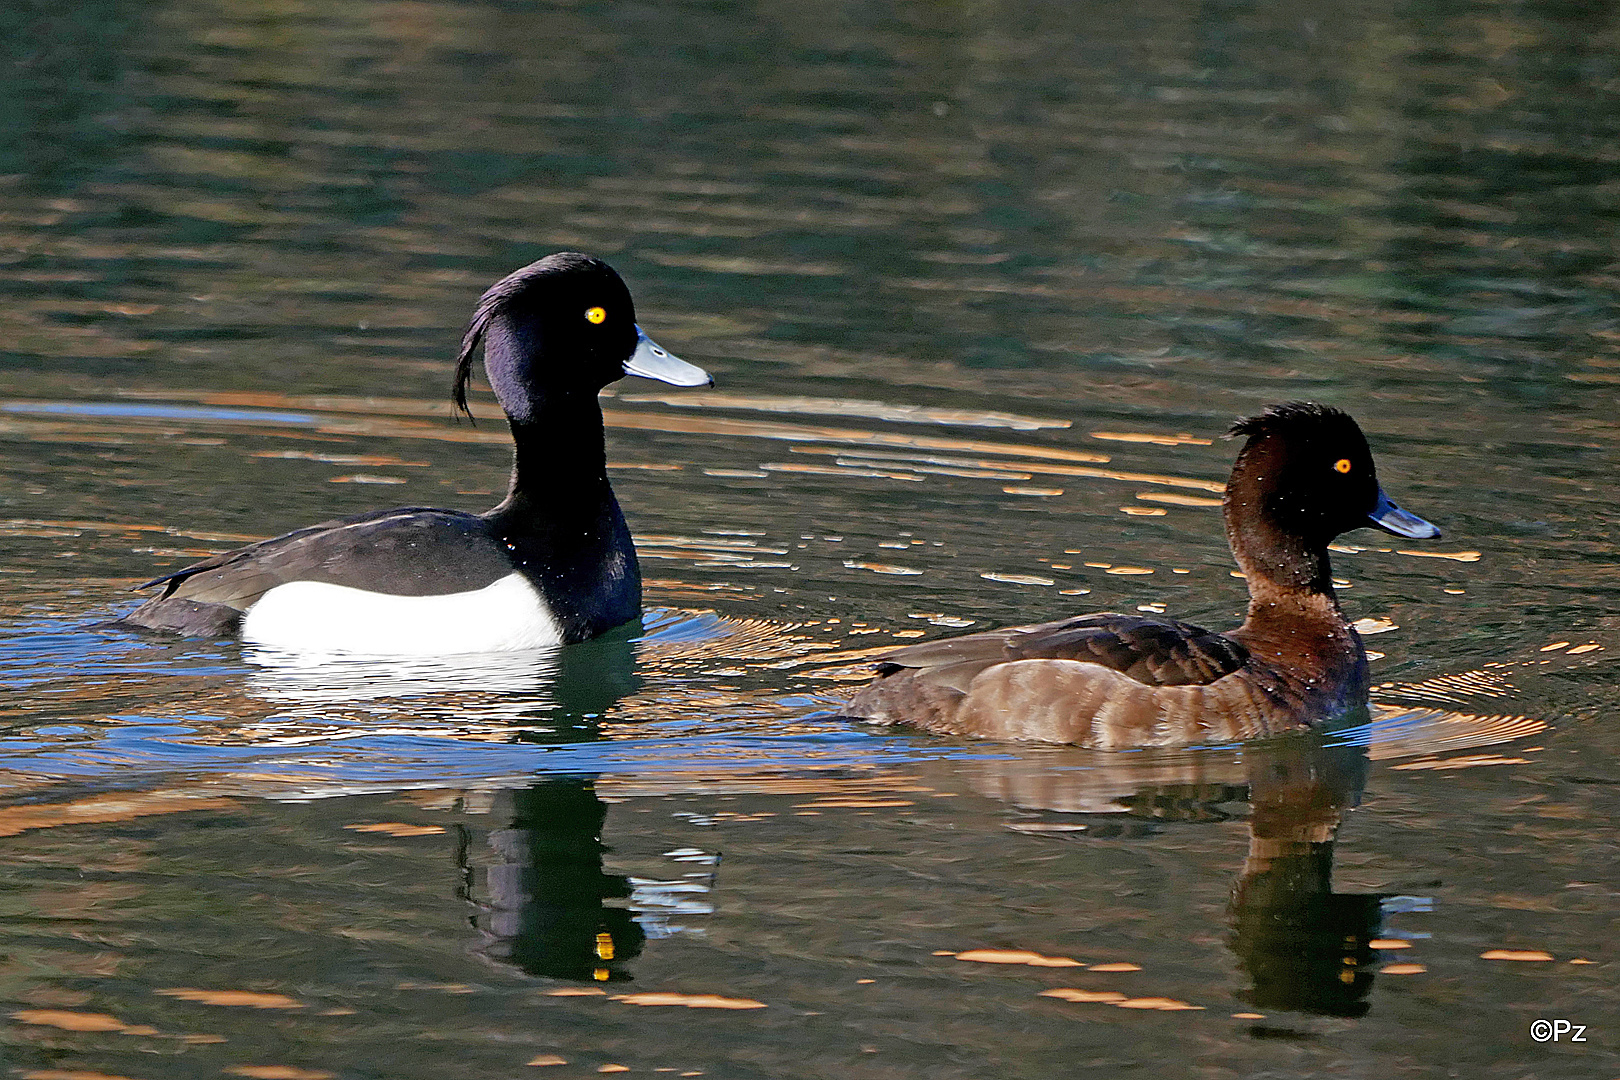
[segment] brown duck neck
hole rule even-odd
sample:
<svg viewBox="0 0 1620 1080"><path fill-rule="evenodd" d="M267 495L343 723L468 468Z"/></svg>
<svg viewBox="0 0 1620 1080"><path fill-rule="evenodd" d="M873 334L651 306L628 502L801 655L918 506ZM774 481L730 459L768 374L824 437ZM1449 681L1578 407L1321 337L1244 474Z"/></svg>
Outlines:
<svg viewBox="0 0 1620 1080"><path fill-rule="evenodd" d="M1261 528L1249 527L1240 537L1228 521L1228 531L1236 561L1247 582L1250 596L1249 619L1270 611L1315 612L1343 621L1332 582L1331 569L1325 544L1313 545L1296 537L1288 536L1267 525Z"/></svg>
<svg viewBox="0 0 1620 1080"><path fill-rule="evenodd" d="M1326 539L1308 538L1278 525L1269 498L1282 462L1270 439L1255 440L1240 454L1223 499L1223 512L1229 543L1250 592L1247 619L1238 633L1246 639L1279 637L1292 643L1292 648L1309 647L1305 638L1334 643L1354 634L1338 605L1333 586Z"/></svg>
<svg viewBox="0 0 1620 1080"><path fill-rule="evenodd" d="M1322 582L1319 586L1313 576L1303 588L1292 574L1278 574L1276 564L1265 558L1238 559L1247 582L1250 595L1245 622L1233 635L1250 647L1265 651L1284 649L1298 656L1317 654L1325 658L1340 654L1343 642L1356 639L1355 633L1339 606L1328 575L1325 553L1320 561Z"/></svg>
<svg viewBox="0 0 1620 1080"><path fill-rule="evenodd" d="M1340 608L1333 589L1325 545L1318 548L1256 542L1256 530L1249 532L1245 546L1236 553L1249 587L1250 598L1245 622L1230 634L1277 674L1282 686L1300 698L1300 707L1337 709L1365 698L1367 660L1361 639Z"/></svg>

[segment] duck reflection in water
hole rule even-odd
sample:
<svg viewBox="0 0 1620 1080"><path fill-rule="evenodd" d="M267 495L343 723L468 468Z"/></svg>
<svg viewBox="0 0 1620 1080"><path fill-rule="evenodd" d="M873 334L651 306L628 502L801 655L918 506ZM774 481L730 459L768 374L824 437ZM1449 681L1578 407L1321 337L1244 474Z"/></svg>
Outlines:
<svg viewBox="0 0 1620 1080"><path fill-rule="evenodd" d="M629 980L626 962L640 955L646 936L631 910L609 903L630 898L633 888L625 876L604 872L602 836L607 806L596 794L593 776L551 776L528 787L499 791L489 811L503 826L491 828L480 851L466 833L458 855L464 897L477 909L469 919L481 938L476 951L490 959L540 977L597 982ZM525 741L574 743L596 737L600 717L622 697L634 692L641 683L635 672L634 641L623 637L586 643L560 650L551 695L556 704L556 721L546 732L528 728L516 737Z"/></svg>
<svg viewBox="0 0 1620 1080"><path fill-rule="evenodd" d="M1089 767L1054 770L1049 755L979 763L970 782L983 793L1030 809L1102 815L1093 819L1092 832L1119 835L1119 815L1157 823L1222 821L1231 814L1222 804L1248 798L1249 852L1230 896L1228 941L1250 983L1241 996L1258 1009L1348 1017L1365 1015L1377 960L1370 943L1380 935L1382 895L1333 892L1331 874L1336 833L1347 811L1359 804L1368 772L1367 746L1333 735L1369 722L1365 705L1324 730L1245 744L1240 748L1085 755Z"/></svg>
<svg viewBox="0 0 1620 1080"><path fill-rule="evenodd" d="M653 937L680 929L662 924L662 903L644 898L641 911L631 910L634 881L604 870L602 834L608 806L597 796L592 772L550 775L495 793L487 805L488 830L462 826L457 855L460 896L475 908L468 920L478 933L477 953L539 977L598 982L630 979L627 962L639 955L649 934L637 920L652 918ZM367 722L386 718L399 725L418 718L439 721L421 730L434 738L451 726L519 742L557 745L577 767L601 737L602 717L642 689L638 655L644 628L639 621L594 640L560 648L492 656L359 661L257 650L253 694L302 708L312 720L331 715L335 706L354 705ZM681 891L697 889L696 882L676 882Z"/></svg>
<svg viewBox="0 0 1620 1080"><path fill-rule="evenodd" d="M592 779L560 776L523 789L498 792L492 812L508 825L489 831L487 859L465 852L462 864L468 897L480 910L470 919L481 935L480 954L537 976L581 981L616 981L630 979L625 963L641 953L646 935L630 910L607 902L628 899L633 891L627 877L604 872L602 833L607 807L597 796Z"/></svg>
<svg viewBox="0 0 1620 1080"><path fill-rule="evenodd" d="M1382 929L1382 895L1334 892L1331 879L1336 832L1347 811L1359 803L1368 771L1365 745L1334 744L1328 736L1310 735L1245 749L1250 808L1249 850L1229 905L1230 931L1227 940L1251 980L1245 997L1256 1008L1352 1017L1366 1014L1377 956L1370 945Z"/></svg>

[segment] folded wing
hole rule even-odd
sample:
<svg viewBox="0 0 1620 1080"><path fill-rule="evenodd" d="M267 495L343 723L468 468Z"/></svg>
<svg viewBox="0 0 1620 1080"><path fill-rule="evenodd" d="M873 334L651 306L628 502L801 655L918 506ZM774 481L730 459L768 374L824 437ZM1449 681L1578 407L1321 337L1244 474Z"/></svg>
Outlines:
<svg viewBox="0 0 1620 1080"><path fill-rule="evenodd" d="M965 690L967 682L991 665L1020 660L1057 659L1092 663L1119 672L1148 687L1205 685L1237 670L1248 660L1248 651L1240 644L1220 634L1178 621L1103 612L1054 622L1005 629L924 643L879 658L878 673L885 676L904 671Z"/></svg>
<svg viewBox="0 0 1620 1080"><path fill-rule="evenodd" d="M138 624L159 605L172 601L221 606L243 612L276 585L297 581L327 582L391 595L426 596L477 590L512 572L512 560L483 517L443 510L402 508L327 522L217 555L147 582L137 588L163 587L163 592L130 616Z"/></svg>

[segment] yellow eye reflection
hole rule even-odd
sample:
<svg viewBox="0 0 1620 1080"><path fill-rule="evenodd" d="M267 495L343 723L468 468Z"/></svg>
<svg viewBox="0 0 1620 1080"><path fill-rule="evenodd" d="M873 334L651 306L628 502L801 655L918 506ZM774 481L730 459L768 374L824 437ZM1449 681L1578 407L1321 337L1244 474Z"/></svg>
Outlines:
<svg viewBox="0 0 1620 1080"><path fill-rule="evenodd" d="M607 316L606 309L600 306L595 306L588 309L585 313L585 317L590 323L599 325L604 322Z"/></svg>
<svg viewBox="0 0 1620 1080"><path fill-rule="evenodd" d="M1347 458L1342 458L1335 462L1333 466L1334 470L1341 474L1347 474L1352 470L1353 466L1351 460Z"/></svg>

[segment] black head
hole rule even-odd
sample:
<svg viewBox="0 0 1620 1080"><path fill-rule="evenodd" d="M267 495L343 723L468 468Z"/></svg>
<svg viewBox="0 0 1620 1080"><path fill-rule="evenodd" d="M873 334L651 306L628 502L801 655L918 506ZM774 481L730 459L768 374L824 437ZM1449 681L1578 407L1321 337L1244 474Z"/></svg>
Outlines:
<svg viewBox="0 0 1620 1080"><path fill-rule="evenodd" d="M594 394L625 374L625 364L636 351L640 339L630 292L618 274L603 261L578 253L566 252L548 256L503 278L483 294L465 333L456 367L454 403L466 413L466 389L476 348L482 339L485 346L485 367L490 383L508 416L515 420L531 419L536 401L555 394Z"/></svg>
<svg viewBox="0 0 1620 1080"><path fill-rule="evenodd" d="M1257 514L1268 524L1313 546L1324 546L1341 533L1369 525L1406 538L1425 539L1439 537L1440 529L1398 508L1380 489L1372 456L1362 431L1349 415L1337 409L1309 402L1293 402L1269 407L1262 414L1236 422L1227 434L1248 438L1235 463L1227 495L1229 524L1241 530L1243 516Z"/></svg>

